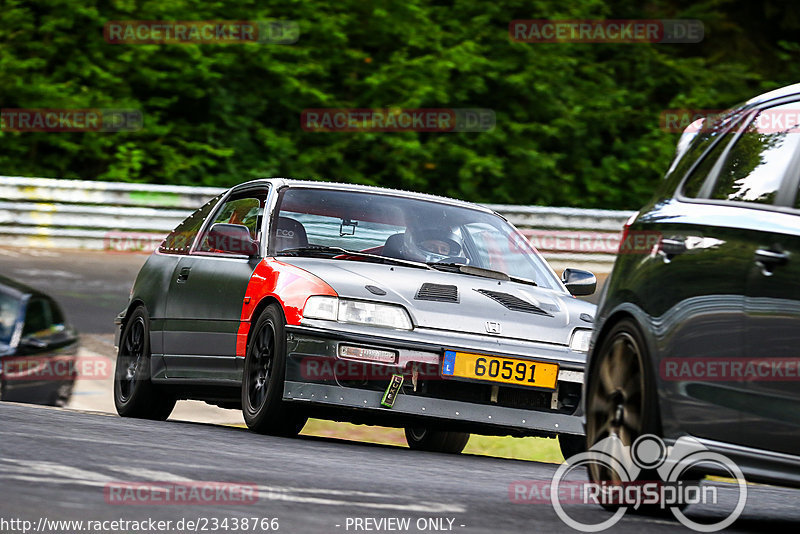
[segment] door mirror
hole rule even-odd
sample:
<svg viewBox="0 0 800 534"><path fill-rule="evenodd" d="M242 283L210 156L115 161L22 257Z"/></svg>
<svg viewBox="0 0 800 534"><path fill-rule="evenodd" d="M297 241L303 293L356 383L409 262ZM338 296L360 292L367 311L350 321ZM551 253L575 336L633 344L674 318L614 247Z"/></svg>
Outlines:
<svg viewBox="0 0 800 534"><path fill-rule="evenodd" d="M207 237L207 241L209 249L220 252L241 255L254 256L258 254L259 248L257 243L251 239L249 228L243 225L224 223L216 223L211 228Z"/></svg>
<svg viewBox="0 0 800 534"><path fill-rule="evenodd" d="M27 336L20 339L19 343L19 347L27 351L40 351L48 347L48 343L42 340L36 338L32 336Z"/></svg>
<svg viewBox="0 0 800 534"><path fill-rule="evenodd" d="M577 296L591 295L595 292L597 283L596 276L591 272L583 270L567 268L562 275L562 281L565 285L567 289L572 295Z"/></svg>

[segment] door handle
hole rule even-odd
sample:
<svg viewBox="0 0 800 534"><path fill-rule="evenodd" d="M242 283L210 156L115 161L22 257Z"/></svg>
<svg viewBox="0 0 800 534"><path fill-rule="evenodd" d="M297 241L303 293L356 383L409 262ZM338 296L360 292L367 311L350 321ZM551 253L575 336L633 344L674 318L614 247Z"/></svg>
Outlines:
<svg viewBox="0 0 800 534"><path fill-rule="evenodd" d="M659 251L668 256L674 256L686 252L687 248L685 239L677 238L662 238L659 244Z"/></svg>
<svg viewBox="0 0 800 534"><path fill-rule="evenodd" d="M766 274L771 274L773 269L777 266L783 265L787 263L789 259L789 254L781 251L766 249L756 249L755 256L756 263L760 264L763 268L763 272Z"/></svg>
<svg viewBox="0 0 800 534"><path fill-rule="evenodd" d="M186 267L185 267L181 269L177 279L177 283L182 284L180 283L185 283L188 279L191 269L192 268Z"/></svg>

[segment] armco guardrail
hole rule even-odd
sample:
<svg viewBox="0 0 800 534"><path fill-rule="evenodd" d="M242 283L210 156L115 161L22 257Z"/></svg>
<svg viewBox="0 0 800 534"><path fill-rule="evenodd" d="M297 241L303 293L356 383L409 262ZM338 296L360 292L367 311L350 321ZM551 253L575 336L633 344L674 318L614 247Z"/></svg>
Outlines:
<svg viewBox="0 0 800 534"><path fill-rule="evenodd" d="M149 251L154 249L168 232L192 211L223 190L217 188L157 185L0 176L0 244L8 246L86 249L107 249L117 251ZM619 243L619 233L625 221L634 212L529 206L489 205L520 229L537 248L556 266L586 264L600 270L610 267Z"/></svg>

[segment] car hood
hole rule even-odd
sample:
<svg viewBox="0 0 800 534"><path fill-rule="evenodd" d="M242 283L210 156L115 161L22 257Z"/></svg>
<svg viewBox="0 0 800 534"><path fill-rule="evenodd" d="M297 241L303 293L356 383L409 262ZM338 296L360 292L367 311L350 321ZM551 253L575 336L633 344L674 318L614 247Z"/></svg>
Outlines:
<svg viewBox="0 0 800 534"><path fill-rule="evenodd" d="M596 306L561 291L508 281L501 281L469 275L370 262L321 258L279 257L280 261L299 267L317 276L333 288L340 297L401 304L408 310L416 327L489 336L495 338L508 338L564 345L568 345L573 328L591 328ZM385 291L385 295L376 294Z"/></svg>

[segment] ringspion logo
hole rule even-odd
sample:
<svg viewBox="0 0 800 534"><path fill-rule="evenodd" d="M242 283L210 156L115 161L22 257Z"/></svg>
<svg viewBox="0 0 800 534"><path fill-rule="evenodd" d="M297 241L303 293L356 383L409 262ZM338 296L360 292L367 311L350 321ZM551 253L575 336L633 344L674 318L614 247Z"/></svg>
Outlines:
<svg viewBox="0 0 800 534"><path fill-rule="evenodd" d="M747 484L741 469L728 457L710 450L693 437L681 437L670 448L657 436L650 434L641 435L628 447L613 433L584 452L570 457L558 468L546 493L558 516L567 525L580 532L599 532L613 527L629 509L638 509L643 506L667 510L686 527L699 532L716 532L733 524L745 508L747 497ZM735 504L720 498L716 487L683 480L686 472L699 465L714 466L734 479L738 494ZM543 498L541 485L519 481L509 486L509 496L513 502L540 502ZM563 505L576 503L602 505L616 508L612 516L601 515L598 522L583 522L587 517L573 517L574 508L565 509ZM722 509L715 523L698 523L684 514L681 507L687 504L701 504ZM603 480L576 484L564 478L573 471L586 468L607 473ZM639 480L643 473L656 473L658 480Z"/></svg>

